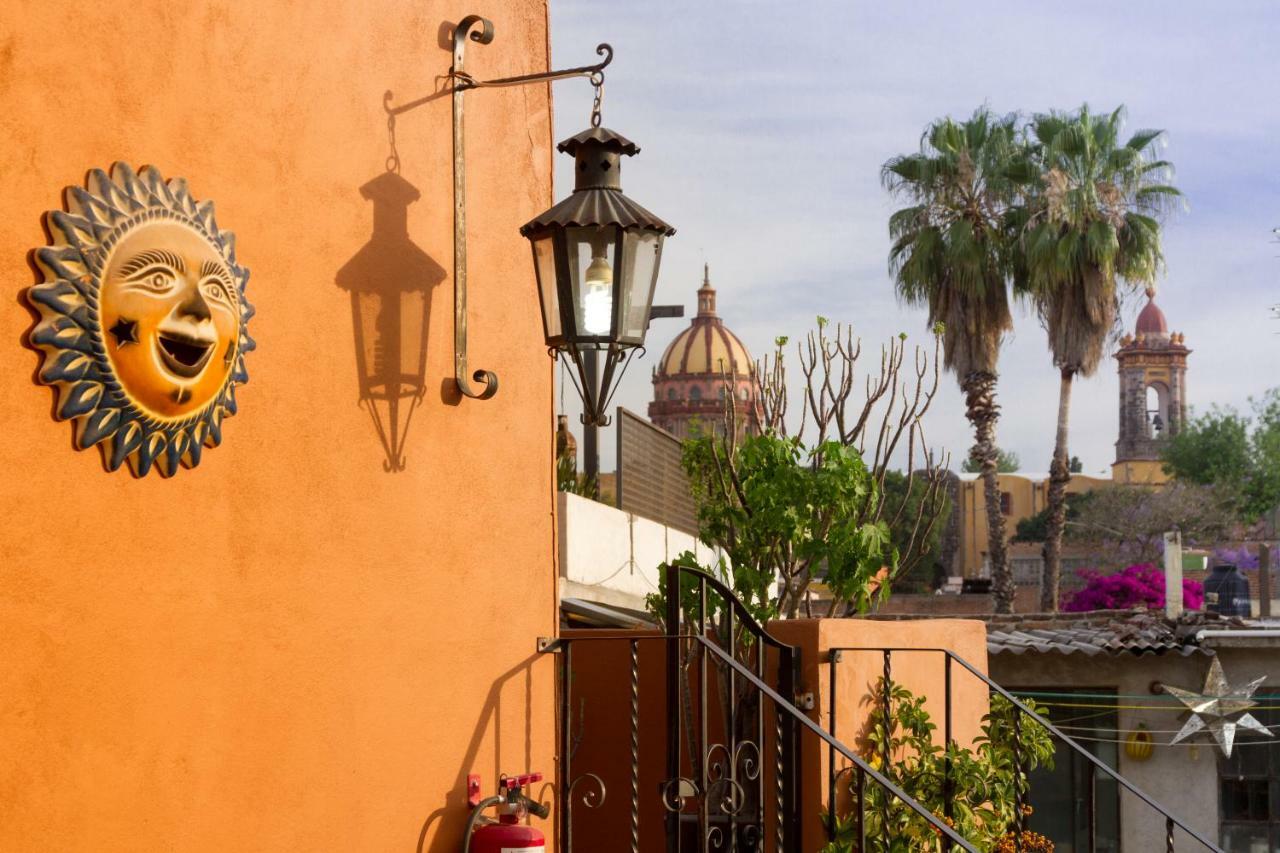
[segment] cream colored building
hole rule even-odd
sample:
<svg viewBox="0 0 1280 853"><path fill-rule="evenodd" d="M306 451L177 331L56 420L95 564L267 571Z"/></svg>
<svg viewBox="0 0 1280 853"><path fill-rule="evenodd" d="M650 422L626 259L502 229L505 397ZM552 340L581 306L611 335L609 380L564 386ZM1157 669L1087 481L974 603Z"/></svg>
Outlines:
<svg viewBox="0 0 1280 853"><path fill-rule="evenodd" d="M983 484L979 474L959 474L953 501L958 511L957 550L952 573L967 577L989 576L986 502ZM1017 523L1040 512L1048 505L1049 474L1017 472L998 474L1002 510L1004 515L1007 537L1012 538L1016 531ZM1068 494L1084 492L1113 484L1111 478L1073 474L1067 485ZM1038 569L1040 561L1038 547L1031 555L1019 555L1016 548L1009 553L1015 568L1015 577L1026 575L1027 579L1018 578L1023 583L1039 577L1038 572L1029 565L1018 567L1021 562L1034 561Z"/></svg>

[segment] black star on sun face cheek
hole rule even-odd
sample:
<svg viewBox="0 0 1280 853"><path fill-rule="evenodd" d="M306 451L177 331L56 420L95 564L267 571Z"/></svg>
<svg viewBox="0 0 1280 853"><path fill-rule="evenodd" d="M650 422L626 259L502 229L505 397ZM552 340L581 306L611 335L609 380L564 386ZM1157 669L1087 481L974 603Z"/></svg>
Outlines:
<svg viewBox="0 0 1280 853"><path fill-rule="evenodd" d="M137 329L137 321L131 320L121 317L117 321L108 331L113 335L116 341L117 349L128 344L138 344Z"/></svg>

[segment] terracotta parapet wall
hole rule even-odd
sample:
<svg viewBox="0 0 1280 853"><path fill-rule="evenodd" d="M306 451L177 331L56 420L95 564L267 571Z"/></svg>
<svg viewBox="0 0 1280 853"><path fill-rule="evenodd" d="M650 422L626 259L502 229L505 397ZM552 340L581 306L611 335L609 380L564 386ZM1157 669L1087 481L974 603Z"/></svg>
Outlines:
<svg viewBox="0 0 1280 853"><path fill-rule="evenodd" d="M830 651L842 647L896 647L918 649L946 648L985 673L987 669L986 624L977 620L947 619L881 621L860 619L781 620L770 624L768 629L781 640L802 648L801 693L813 693L814 709L809 716L829 731L834 727L837 739L860 754L868 755L863 737L871 709L870 698L884 667L881 652L843 652L837 671L837 703L833 712L830 700ZM942 744L945 703L945 656L928 650L891 653L891 679L927 700L925 705L937 727L936 742ZM828 749L814 735L801 737L802 796L804 804L803 850L818 850L826 841L820 813L828 802ZM968 747L981 732L981 720L989 710L988 689L981 681L956 664L952 664L952 733L957 742ZM847 763L837 754L837 768Z"/></svg>

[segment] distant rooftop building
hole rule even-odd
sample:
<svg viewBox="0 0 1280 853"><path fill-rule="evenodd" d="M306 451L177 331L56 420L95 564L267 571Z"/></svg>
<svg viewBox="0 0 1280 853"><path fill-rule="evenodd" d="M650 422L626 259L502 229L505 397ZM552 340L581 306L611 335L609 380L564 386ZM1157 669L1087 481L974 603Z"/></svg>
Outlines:
<svg viewBox="0 0 1280 853"><path fill-rule="evenodd" d="M678 334L668 346L653 373L654 399L648 410L650 421L682 439L688 437L695 422L704 430L722 431L726 412L726 397L731 394L740 429L753 432L758 430L761 419L757 385L753 377L754 362L745 346L723 322L716 312L716 292L709 281L709 267L704 266L704 281L698 291L698 311L690 326Z"/></svg>

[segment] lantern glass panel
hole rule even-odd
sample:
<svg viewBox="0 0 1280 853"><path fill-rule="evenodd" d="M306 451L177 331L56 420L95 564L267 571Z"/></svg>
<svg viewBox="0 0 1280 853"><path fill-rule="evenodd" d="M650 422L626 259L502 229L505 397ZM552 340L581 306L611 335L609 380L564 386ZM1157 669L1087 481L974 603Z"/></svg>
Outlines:
<svg viewBox="0 0 1280 853"><path fill-rule="evenodd" d="M655 288L662 241L662 235L654 230L628 230L624 235L622 265L625 286L621 295L623 301L619 341L638 345L642 343L648 326L650 309Z"/></svg>
<svg viewBox="0 0 1280 853"><path fill-rule="evenodd" d="M549 345L552 340L561 336L563 330L560 313L560 303L555 270L554 239L548 234L532 241L533 254L544 324L544 333Z"/></svg>
<svg viewBox="0 0 1280 853"><path fill-rule="evenodd" d="M576 335L581 338L596 338L607 339L615 337L615 250L616 228L611 226L598 227L573 227L566 229L569 273L573 288L573 305Z"/></svg>

